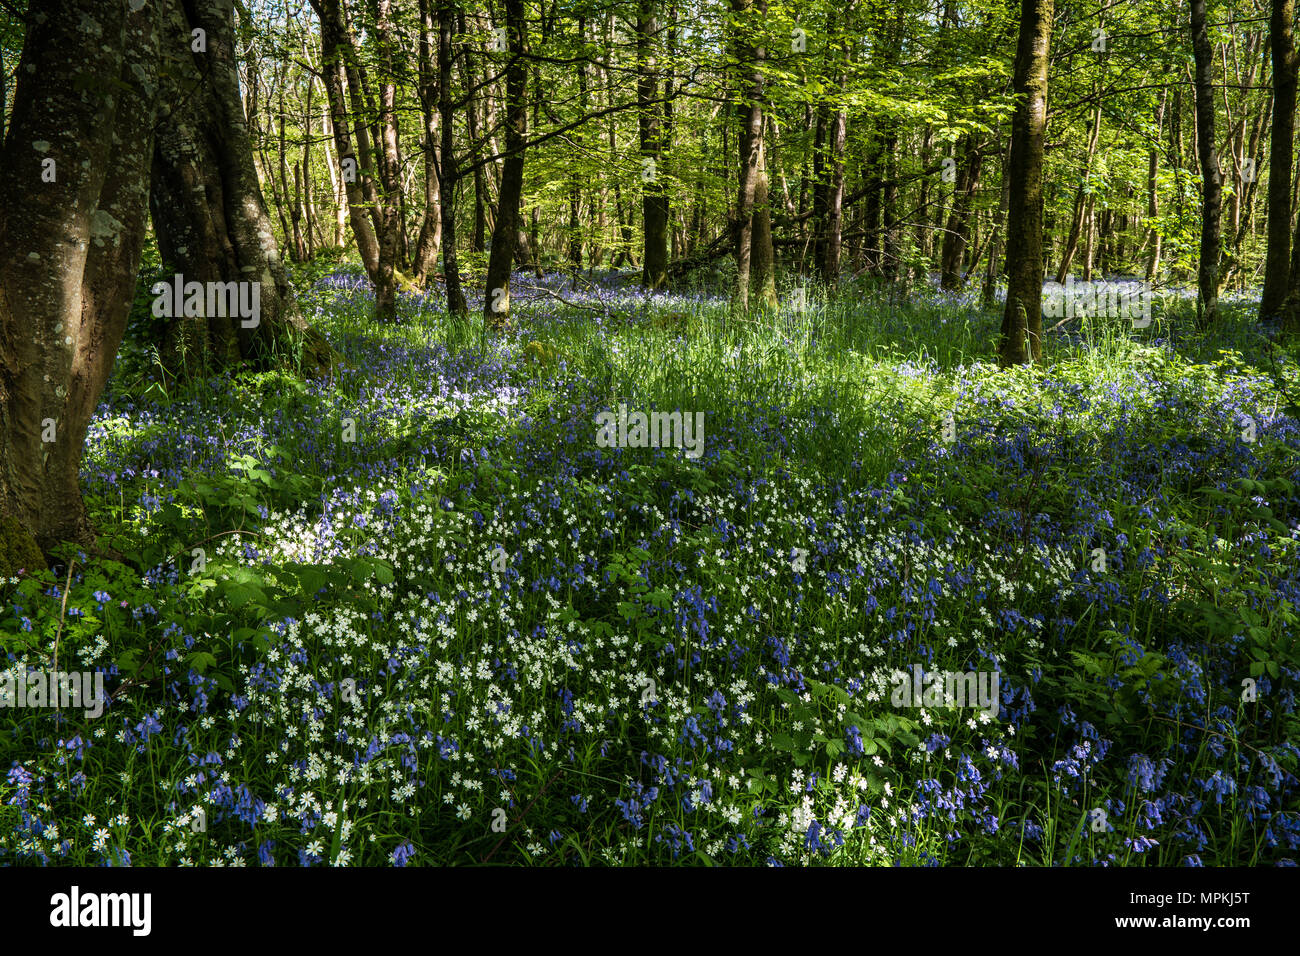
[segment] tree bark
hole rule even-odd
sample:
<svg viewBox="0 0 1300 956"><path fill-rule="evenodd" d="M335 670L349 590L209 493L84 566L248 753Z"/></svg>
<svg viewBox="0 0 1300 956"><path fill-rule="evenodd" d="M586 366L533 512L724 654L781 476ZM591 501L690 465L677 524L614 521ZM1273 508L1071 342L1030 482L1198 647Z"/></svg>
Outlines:
<svg viewBox="0 0 1300 956"><path fill-rule="evenodd" d="M920 280L925 277L931 267L933 258L931 222L932 216L931 206L936 204L931 200L931 177L927 176L921 178L919 200L914 235L919 262L916 268L916 279ZM933 147L934 127L927 123L922 139L920 154L920 162L923 169L929 166ZM1004 177L1009 175L1009 164L1004 170Z"/></svg>
<svg viewBox="0 0 1300 956"><path fill-rule="evenodd" d="M1022 0L1018 46L1014 74L1014 89L1017 99L1012 126L1010 175L1011 202L1008 210L1007 261L1008 290L1001 331L999 355L1001 367L1041 361L1041 299L1044 267L1042 244L1042 169L1048 83L1048 63L1053 15L1053 0Z"/></svg>
<svg viewBox="0 0 1300 956"><path fill-rule="evenodd" d="M309 74L307 78L307 88L302 120L304 136L301 165L295 167L295 176L300 178L305 222L306 244L306 258L313 258L316 250L316 237L315 230L318 225L317 218L315 214L310 162L313 118L312 103L315 82L314 78Z"/></svg>
<svg viewBox="0 0 1300 956"><path fill-rule="evenodd" d="M967 134L962 162L958 169L954 190L954 196L941 250L941 288L949 291L958 289L964 281L966 252L969 240L971 209L975 192L978 188L982 164L982 152L972 134Z"/></svg>
<svg viewBox="0 0 1300 956"><path fill-rule="evenodd" d="M583 251L583 241L581 225L582 187L582 175L576 163L571 177L569 195L568 258L573 270L573 284L576 289L577 273L582 269ZM587 64L585 60L577 65L577 80L579 91L579 107L583 116L588 114L589 97L587 79ZM587 30L585 17L578 15L577 20L577 36L579 45L585 47ZM576 140L579 144L579 152L585 153L582 143L582 134L575 130Z"/></svg>
<svg viewBox="0 0 1300 956"><path fill-rule="evenodd" d="M206 53L192 53L188 47L162 51L168 67L161 83L158 131L154 147L150 208L161 257L185 282L218 283L257 283L257 318L207 313L207 301L198 315L172 316L165 328L163 342L164 365L177 374L193 375L204 367L248 361L262 369L285 360L300 347L305 368L312 373L328 369L331 355L322 338L304 321L293 298L257 176L236 73L232 0L161 0L160 36L190 36L195 27L206 31Z"/></svg>
<svg viewBox="0 0 1300 956"><path fill-rule="evenodd" d="M766 12L766 0L730 0L731 9L737 16L735 47L735 57L741 77L741 95L736 105L740 121L739 150L739 177L735 226L735 249L737 272L732 298L734 308L742 312L748 311L749 307L753 245L755 198L759 177L759 164L763 131L763 82L760 65L766 51L755 45L748 35L754 29L749 12L755 11L762 17Z"/></svg>
<svg viewBox="0 0 1300 956"><path fill-rule="evenodd" d="M329 77L329 63L337 64L335 85L338 92L329 91L336 133L348 123L350 102L356 153L345 153L341 140L339 150L341 160L350 156L357 165L356 178L364 204L361 208L370 221L370 229L359 231L354 217L359 247L375 236L373 259L367 258L367 250L361 249L369 277L376 290L376 316L382 321L391 321L395 315L396 283L394 268L401 244L397 194L388 191L393 175L388 169L397 162L386 150L396 150L396 133L387 88L391 81L391 66L383 67L388 74L381 85L381 108L372 110L365 73L360 63L360 55L341 0L310 0L320 21L323 59ZM391 49L391 28L385 23L378 31L381 49ZM378 111L378 125L373 128L367 119ZM382 7L381 23L389 18L385 1ZM377 175L382 178L383 198L375 181Z"/></svg>
<svg viewBox="0 0 1300 956"><path fill-rule="evenodd" d="M1289 287L1291 226L1291 203L1295 118L1298 83L1298 60L1293 31L1295 0L1273 0L1271 15L1271 54L1273 69L1272 130L1270 140L1269 183L1267 202L1267 246L1264 281L1259 312L1260 319L1268 318L1280 312Z"/></svg>
<svg viewBox="0 0 1300 956"><path fill-rule="evenodd" d="M509 323L509 287L521 222L520 211L525 155L525 139L528 121L527 66L524 56L527 45L526 25L523 0L505 0L506 21L509 40L509 64L506 70L506 100L505 157L485 287L484 317L487 327L501 327Z"/></svg>
<svg viewBox="0 0 1300 956"><path fill-rule="evenodd" d="M51 0L31 7L10 121L0 162L0 422L0 512L46 552L64 540L92 547L96 538L81 495L78 474L87 427L112 368L130 309L144 239L158 87L159 31L157 6L118 0ZM54 180L45 181L46 159L54 161Z"/></svg>
<svg viewBox="0 0 1300 956"><path fill-rule="evenodd" d="M669 201L662 178L662 106L654 102L658 93L658 63L652 46L658 41L659 24L655 10L656 0L640 0L636 24L638 123L642 166L643 258L642 285L649 291L661 290L667 284Z"/></svg>
<svg viewBox="0 0 1300 956"><path fill-rule="evenodd" d="M437 107L438 101L438 83L433 59L436 42L434 35L435 28L429 0L419 0L420 32L417 67L424 140L425 211L412 262L413 279L423 286L435 270L442 236L441 195L438 173L440 144Z"/></svg>
<svg viewBox="0 0 1300 956"><path fill-rule="evenodd" d="M890 121L885 140L885 166L886 180L882 190L882 229L881 270L884 277L891 283L897 280L899 265L897 161L898 128L896 123Z"/></svg>
<svg viewBox="0 0 1300 956"><path fill-rule="evenodd" d="M813 205L816 234L814 245L814 258L819 276L827 286L833 286L838 280L841 264L844 186L843 161L846 140L847 112L842 107L831 112L829 105L819 105L818 123L818 136L819 146L814 155L814 170Z"/></svg>
<svg viewBox="0 0 1300 956"><path fill-rule="evenodd" d="M999 274L998 261L1001 255L1001 240L1005 227L1010 200L1010 179L1008 174L1010 152L1009 147L1004 151L1002 183L998 208L995 217L993 233L990 241L985 275L981 292L982 308L991 311L995 307L997 279Z"/></svg>
<svg viewBox="0 0 1300 956"><path fill-rule="evenodd" d="M377 283L379 267L379 245L363 183L362 161L353 146L346 97L346 76L342 39L338 34L337 20L329 7L331 0L311 0L320 21L322 52L322 71L337 152L340 177L347 204L348 217L363 265L372 283Z"/></svg>
<svg viewBox="0 0 1300 956"><path fill-rule="evenodd" d="M1149 229L1149 239L1152 243L1151 252L1147 263L1146 278L1148 282L1154 282L1160 267L1162 252L1162 234L1154 221L1159 214L1158 175L1158 164L1159 152L1157 145L1153 145L1148 154L1148 217L1153 221ZM1162 92L1156 116L1156 132L1155 143L1159 143L1168 94L1167 86Z"/></svg>
<svg viewBox="0 0 1300 956"><path fill-rule="evenodd" d="M442 254L448 309L450 315L463 316L468 315L468 308L462 286L457 252L455 211L455 192L459 177L453 130L455 104L452 97L451 83L454 54L453 46L454 0L438 0L439 36L438 45L439 95L442 143L439 177L442 188Z"/></svg>
<svg viewBox="0 0 1300 956"><path fill-rule="evenodd" d="M765 136L759 140L754 199L751 264L751 294L756 296L760 307L770 309L777 306L775 282L776 261L771 222L765 140Z"/></svg>
<svg viewBox="0 0 1300 956"><path fill-rule="evenodd" d="M378 279L376 283L376 317L379 321L391 322L396 320L396 277L394 272L399 256L404 257L405 232L402 215L399 144L395 110L396 82L394 67L394 34L391 16L391 0L376 0L376 33L380 62L379 89L379 170L382 188L377 209L379 216L379 246Z"/></svg>
<svg viewBox="0 0 1300 956"><path fill-rule="evenodd" d="M1197 320L1201 328L1211 324L1217 319L1220 258L1220 223L1222 199L1222 175L1215 147L1215 109L1213 99L1213 51L1208 35L1206 20L1206 0L1190 0L1190 18L1195 64L1195 103L1197 150L1202 176L1202 224L1199 250Z"/></svg>
<svg viewBox="0 0 1300 956"><path fill-rule="evenodd" d="M306 257L306 247L302 232L302 212L300 186L300 180L295 180L295 187L291 195L288 180L288 155L286 129L287 121L284 94L285 81L283 77L279 90L278 142L279 162L279 172L284 203L288 208L292 229L291 234L286 231L286 242L289 246L290 255L295 261L302 262Z"/></svg>
<svg viewBox="0 0 1300 956"><path fill-rule="evenodd" d="M462 61L461 70L466 92L465 110L470 156L476 156L485 144L486 136L480 134L480 110L488 94L487 71L485 66L484 85L475 92L478 80L471 44L467 42L462 45ZM483 164L475 163L471 174L473 183L474 206L471 246L472 253L481 254L486 250L488 193L487 172ZM466 33L465 18L463 12L459 16L462 33ZM487 118L487 125L491 128L491 118Z"/></svg>
<svg viewBox="0 0 1300 956"><path fill-rule="evenodd" d="M1098 105L1094 111L1093 123L1088 142L1083 172L1076 190L1070 228L1055 279L1056 283L1064 283L1069 273L1078 247L1079 241L1087 223L1088 206L1090 195L1088 190L1093 161L1099 140L1101 121L1101 109Z"/></svg>

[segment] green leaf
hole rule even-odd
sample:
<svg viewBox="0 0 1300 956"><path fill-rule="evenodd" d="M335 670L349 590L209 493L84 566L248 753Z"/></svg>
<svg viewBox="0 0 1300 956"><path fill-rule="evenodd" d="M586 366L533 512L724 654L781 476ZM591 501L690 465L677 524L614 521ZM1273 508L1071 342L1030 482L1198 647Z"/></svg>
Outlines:
<svg viewBox="0 0 1300 956"><path fill-rule="evenodd" d="M264 592L256 586L244 584L237 584L230 588L226 595L227 600L232 608L239 608L255 600L265 602L266 596Z"/></svg>
<svg viewBox="0 0 1300 956"><path fill-rule="evenodd" d="M202 674L209 667L215 664L216 660L215 656L208 652L204 651L195 651L187 657L187 661L192 668Z"/></svg>

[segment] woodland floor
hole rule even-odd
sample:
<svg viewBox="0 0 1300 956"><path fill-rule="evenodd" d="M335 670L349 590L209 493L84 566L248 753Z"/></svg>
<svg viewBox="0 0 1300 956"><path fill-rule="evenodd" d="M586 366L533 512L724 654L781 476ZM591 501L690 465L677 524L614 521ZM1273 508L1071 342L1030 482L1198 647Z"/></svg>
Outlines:
<svg viewBox="0 0 1300 956"><path fill-rule="evenodd" d="M138 345L125 348L88 438L81 482L96 522L125 562L72 562L1 584L0 640L12 675L59 660L61 669L104 670L113 699L99 718L41 708L0 709L0 863L264 865L476 863L1294 865L1300 846L1297 716L1300 493L1297 365L1254 329L1249 304L1231 305L1213 337L1193 336L1185 300L1161 300L1149 329L1096 318L1049 335L1045 367L999 373L992 359L1000 317L964 297L925 292L906 304L861 289L742 322L728 319L722 297L701 293L644 300L606 277L587 290L559 276L515 275L515 328L483 338L480 321L450 323L438 296L403 298L400 323L376 327L368 283L347 270L302 283L304 308L347 363L328 384L277 373L217 377L165 395ZM704 413L703 454L598 444L596 417L619 407ZM893 672L998 671L1001 712L892 705Z"/></svg>

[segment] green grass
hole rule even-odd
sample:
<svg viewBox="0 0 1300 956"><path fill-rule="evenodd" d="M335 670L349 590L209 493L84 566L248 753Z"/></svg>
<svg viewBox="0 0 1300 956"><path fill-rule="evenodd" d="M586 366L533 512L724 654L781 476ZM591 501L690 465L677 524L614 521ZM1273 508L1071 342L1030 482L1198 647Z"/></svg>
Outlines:
<svg viewBox="0 0 1300 956"><path fill-rule="evenodd" d="M364 297L309 298L308 311L348 361L328 387L273 373L180 387L160 397L129 358L87 446L88 500L123 563L76 559L66 611L50 576L10 583L0 638L13 663L41 664L60 641L60 659L117 668L134 684L100 721L46 711L0 711L4 756L38 778L23 791L0 780L0 858L94 865L125 850L134 864L258 863L260 846L278 863L387 863L400 845L422 864L760 863L1075 865L1261 864L1294 858L1295 746L1296 430L1274 417L1298 377L1294 357L1270 364L1243 308L1209 338L1186 337L1186 308L1166 301L1148 330L1095 319L1072 341L1048 336L1045 368L998 371L993 348L1000 318L948 296L901 302L850 286L839 296L738 321L719 300L674 298L648 308L622 300L600 332L590 311L515 296L516 329L487 340L478 325L408 302L399 325L376 326ZM968 672L993 660L1019 696L995 723L955 709L891 707L887 674L897 666ZM696 462L659 449L597 450L594 413L615 404L706 413L706 454ZM1129 761L1171 759L1161 782L1142 790ZM240 789L277 810L254 824L240 817ZM803 840L812 821L840 833L816 853ZM152 712L165 729L143 741L135 728ZM1246 795L1264 783L1275 804L1251 809ZM1266 688L1253 703L1239 698L1245 676ZM1236 787L1217 803L1202 781ZM1255 418L1255 440L1241 437L1241 415ZM80 759L58 741L90 741ZM660 789L639 815L628 802ZM1142 805L1168 802L1157 823ZM322 532L337 553L313 553Z"/></svg>

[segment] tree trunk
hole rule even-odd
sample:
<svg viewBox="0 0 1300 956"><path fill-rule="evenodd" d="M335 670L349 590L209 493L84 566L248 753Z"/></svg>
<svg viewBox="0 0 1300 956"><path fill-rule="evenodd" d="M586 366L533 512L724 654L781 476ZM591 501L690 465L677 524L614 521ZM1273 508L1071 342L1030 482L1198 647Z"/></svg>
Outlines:
<svg viewBox="0 0 1300 956"><path fill-rule="evenodd" d="M990 241L985 275L981 295L982 306L985 310L992 311L996 301L997 278L999 274L998 261L1001 255L1001 240L1005 227L1010 199L1010 189L1009 166L1010 150L1009 146L1004 152L1002 181L999 205L996 213L993 233Z"/></svg>
<svg viewBox="0 0 1300 956"><path fill-rule="evenodd" d="M397 232L402 227L395 212L397 196L389 193L388 183L391 179L387 139L392 126L391 111L381 105L376 146L381 155L377 163L371 143L375 133L366 118L374 113L368 104L367 85L358 50L341 0L310 0L320 21L323 59L331 103L337 141L341 130L346 130L349 115L346 107L350 101L356 152L344 151L344 140L339 140L340 162L351 158L354 165L348 174L355 177L364 204L354 208L353 223L359 246L370 246L373 235L373 255L368 248L360 249L368 274L376 290L376 316L385 322L395 317L396 287L394 268L400 244ZM369 228L358 227L357 214L370 218ZM384 179L382 199L375 181L376 173ZM391 40L380 39L380 49L391 49ZM392 32L387 24L378 31L384 37ZM387 3L383 7L384 21L388 20ZM383 79L385 87L390 81L390 74ZM331 63L337 64L335 70L328 69ZM381 101L386 101L382 86ZM354 193L349 190L350 204Z"/></svg>
<svg viewBox="0 0 1300 956"><path fill-rule="evenodd" d="M667 283L669 201L662 177L662 106L654 102L658 93L658 60L652 47L658 42L659 23L655 13L656 0L640 0L636 26L638 118L643 191L643 261L642 284L648 291L661 290Z"/></svg>
<svg viewBox="0 0 1300 956"><path fill-rule="evenodd" d="M1091 196L1088 190L1094 157L1098 145L1101 125L1101 109L1098 105L1094 111L1092 127L1088 142L1083 173L1076 191L1070 229L1056 276L1056 283L1064 283L1069 272L1081 237L1087 224L1087 216L1088 206Z"/></svg>
<svg viewBox="0 0 1300 956"><path fill-rule="evenodd" d="M739 151L739 182L734 236L737 274L733 291L733 307L743 312L748 310L753 249L754 213L763 127L761 62L766 51L755 45L749 34L757 29L747 14L756 10L760 18L766 15L766 0L730 0L731 10L738 15L734 42L736 63L740 72L742 88L737 104L737 112L740 120Z"/></svg>
<svg viewBox="0 0 1300 956"><path fill-rule="evenodd" d="M1014 74L1014 89L1017 99L1012 126L1010 177L1011 202L1008 210L1007 261L1008 290L1001 331L999 355L1001 367L1041 361L1041 299L1044 266L1042 244L1042 169L1048 83L1048 63L1053 15L1053 0L1022 0L1018 46Z"/></svg>
<svg viewBox="0 0 1300 956"><path fill-rule="evenodd" d="M435 270L442 236L441 195L438 173L440 144L437 107L439 95L433 53L436 42L434 38L434 23L428 0L419 0L420 32L418 59L419 96L424 129L425 214L413 256L412 270L414 280L423 286Z"/></svg>
<svg viewBox="0 0 1300 956"><path fill-rule="evenodd" d="M754 203L751 263L751 290L762 308L771 309L777 306L775 283L776 260L772 234L766 161L765 137L760 137L754 194Z"/></svg>
<svg viewBox="0 0 1300 956"><path fill-rule="evenodd" d="M505 0L506 20L509 37L509 64L506 71L506 120L505 139L506 153L486 279L484 311L485 325L489 327L505 326L509 321L509 287L520 226L520 208L525 156L525 139L528 121L527 66L524 56L527 45L526 26L523 0Z"/></svg>
<svg viewBox="0 0 1300 956"><path fill-rule="evenodd" d="M1295 47L1293 27L1295 12L1295 0L1273 0L1271 19L1271 53L1273 68L1272 130L1270 140L1269 184L1267 203L1267 246L1264 281L1259 312L1260 319L1268 318L1280 312L1289 287L1291 224L1291 202L1295 117L1300 60Z"/></svg>
<svg viewBox="0 0 1300 956"><path fill-rule="evenodd" d="M322 72L338 159L338 173L342 180L342 189L346 198L347 212L362 263L372 283L378 283L379 246L363 185L364 179L359 158L353 147L346 100L346 76L341 39L337 34L337 21L326 12L329 0L311 0L320 21L322 52Z"/></svg>
<svg viewBox="0 0 1300 956"><path fill-rule="evenodd" d="M1202 223L1199 252L1197 318L1200 327L1211 325L1217 318L1220 257L1220 222L1222 198L1222 175L1215 147L1215 110L1213 98L1213 50L1208 36L1206 20L1206 0L1190 0L1190 17L1195 65L1195 103L1197 150L1202 176Z"/></svg>
<svg viewBox="0 0 1300 956"><path fill-rule="evenodd" d="M982 152L973 135L967 133L963 160L958 170L954 190L953 204L948 221L941 252L941 288L951 291L959 288L964 281L965 259L969 238L971 211L974 195L979 186L982 162Z"/></svg>
<svg viewBox="0 0 1300 956"><path fill-rule="evenodd" d="M882 261L882 275L891 283L897 280L899 263L898 240L897 133L897 124L890 121L885 141L885 173L886 179L882 192L882 206L883 230L881 255Z"/></svg>
<svg viewBox="0 0 1300 956"><path fill-rule="evenodd" d="M0 473L0 509L12 533L30 537L45 552L63 540L92 548L96 539L79 490L78 473L88 424L113 366L132 301L143 243L158 90L159 30L157 6L117 0L50 0L31 7L8 130L0 157ZM47 161L53 161L54 178L46 182Z"/></svg>
<svg viewBox="0 0 1300 956"><path fill-rule="evenodd" d="M291 235L286 232L286 242L289 246L290 254L294 261L301 262L306 258L306 250L302 232L302 215L300 181L295 179L295 187L291 195L289 188L286 125L287 118L284 97L284 81L279 90L278 144L279 160L279 172L284 205L288 207L292 228Z"/></svg>
<svg viewBox="0 0 1300 956"><path fill-rule="evenodd" d="M172 315L165 329L162 349L165 365L174 373L190 375L207 365L221 366L247 360L264 369L285 359L301 344L306 367L313 372L328 368L330 360L324 341L302 318L293 298L258 180L237 80L231 0L192 5L192 13L178 0L162 0L160 36L189 36L195 27L206 31L206 49L201 73L189 49L164 51L168 67L161 79L158 131L154 149L150 207L162 260L186 283L241 283L239 294L258 306L256 315L231 314L229 298L214 297L210 286L197 314Z"/></svg>
<svg viewBox="0 0 1300 956"><path fill-rule="evenodd" d="M334 123L331 119L328 100L322 114L323 130L328 129L331 133L322 139L322 145L325 155L325 165L330 178L331 194L335 204L334 224L332 245L338 249L344 246L346 229L349 219L351 208L339 164L335 162L330 146L330 140L334 135ZM327 67L322 66L322 77L326 76ZM327 98L329 84L326 80Z"/></svg>
<svg viewBox="0 0 1300 956"><path fill-rule="evenodd" d="M932 235L930 225L932 216L931 209L931 177L926 176L921 178L919 202L914 237L917 249L917 257L920 261L917 268L917 280L924 278L932 263ZM929 167L933 146L934 130L932 125L927 124L922 140L920 154L920 163L922 168ZM1003 170L1004 177L1008 175L1009 166Z"/></svg>
<svg viewBox="0 0 1300 956"><path fill-rule="evenodd" d="M1153 221L1159 214L1158 177L1158 167L1159 149L1154 144L1148 154L1148 217ZM1153 222L1149 229L1149 236L1152 246L1146 269L1146 278L1148 282L1154 282L1160 269L1162 250L1162 235L1157 225ZM1156 145L1159 142L1169 89L1165 88L1162 92L1160 104L1156 116Z"/></svg>
<svg viewBox="0 0 1300 956"><path fill-rule="evenodd" d="M448 309L450 315L463 316L468 315L468 307L462 287L457 254L455 210L455 192L459 179L458 163L454 151L453 125L455 106L451 86L454 55L453 44L455 8L454 0L438 0L437 8L439 21L438 58L439 82L439 109L441 122L442 148L440 158L439 178L442 188L441 214L442 218L442 254Z"/></svg>
<svg viewBox="0 0 1300 956"><path fill-rule="evenodd" d="M379 88L379 140L377 149L382 190L378 203L379 223L379 264L376 286L376 318L384 323L396 320L396 278L394 270L399 257L404 258L405 232L401 210L400 162L396 113L396 77L394 65L394 31L391 16L391 0L376 0L376 33L380 63Z"/></svg>
<svg viewBox="0 0 1300 956"><path fill-rule="evenodd" d="M615 215L619 236L611 263L613 268L617 269L626 261L635 267L636 261L632 252L633 234L630 214L625 214L619 177L614 177L613 183ZM612 111L615 99L613 83L609 71L606 71L606 90L608 101L608 106L611 110L607 130L609 150L609 161L612 167L617 168L619 161L617 142L617 117ZM607 42L612 43L612 39L607 38Z"/></svg>
<svg viewBox="0 0 1300 956"><path fill-rule="evenodd" d="M820 279L829 287L837 282L841 266L844 184L843 160L846 138L847 112L842 107L831 112L825 104L819 107L818 124L818 138L821 144L814 155L814 170L813 205L816 236L814 244L814 258Z"/></svg>
<svg viewBox="0 0 1300 956"><path fill-rule="evenodd" d="M315 82L313 77L308 75L306 99L302 118L304 137L301 165L295 167L295 176L300 179L305 222L306 244L306 255L309 259L314 257L316 249L316 238L315 231L318 225L318 218L315 213L310 164L313 119L312 102Z"/></svg>
<svg viewBox="0 0 1300 956"><path fill-rule="evenodd" d="M484 108L489 89L486 84L488 69L485 65L484 85L476 90L478 79L471 43L462 44L461 70L466 92L464 107L470 156L477 156L484 147L486 135L480 133L480 110ZM470 174L473 184L473 222L471 236L471 252L481 255L486 249L488 224L487 219L488 194L487 171L482 164L475 163ZM462 12L459 16L462 35L468 33ZM488 128L492 129L492 120L489 116L486 121ZM496 152L495 146L490 143L488 147L492 153Z"/></svg>
<svg viewBox="0 0 1300 956"><path fill-rule="evenodd" d="M865 201L863 205L864 233L862 240L865 257L865 268L871 276L878 276L881 272L881 259L882 199L884 176L881 168L884 155L884 142L881 122L877 122L870 135L865 166L866 190Z"/></svg>

